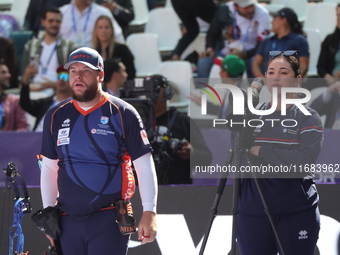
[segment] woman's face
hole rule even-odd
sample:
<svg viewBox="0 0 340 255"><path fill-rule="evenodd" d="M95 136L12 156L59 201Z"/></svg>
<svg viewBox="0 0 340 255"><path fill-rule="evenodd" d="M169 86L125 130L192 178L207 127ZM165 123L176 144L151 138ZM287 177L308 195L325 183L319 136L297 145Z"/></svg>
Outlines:
<svg viewBox="0 0 340 255"><path fill-rule="evenodd" d="M280 17L282 16L276 15L273 19L271 25L272 23L272 27L271 30L275 33L277 33L280 28L285 25L285 18Z"/></svg>
<svg viewBox="0 0 340 255"><path fill-rule="evenodd" d="M112 28L111 27L109 21L105 19L102 19L98 21L96 27L96 34L100 42L101 41L108 41L112 38L113 34Z"/></svg>
<svg viewBox="0 0 340 255"><path fill-rule="evenodd" d="M299 81L300 83L301 76L295 77L295 73L290 64L284 57L278 57L274 59L273 59L268 66L267 71L266 79L267 87L270 93L273 93L273 88L277 88L278 95L281 95L281 88L284 87L298 87ZM287 98L294 96L292 95L287 95Z"/></svg>

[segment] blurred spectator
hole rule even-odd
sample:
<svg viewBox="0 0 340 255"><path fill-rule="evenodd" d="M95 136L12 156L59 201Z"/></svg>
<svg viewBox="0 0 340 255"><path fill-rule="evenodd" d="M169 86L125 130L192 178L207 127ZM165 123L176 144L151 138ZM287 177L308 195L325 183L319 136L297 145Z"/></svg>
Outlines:
<svg viewBox="0 0 340 255"><path fill-rule="evenodd" d="M19 97L15 95L6 94L4 91L10 87L10 83L9 83L11 75L7 66L4 62L0 62L0 131L26 131L28 128L28 124L26 118L25 112L20 106L19 101Z"/></svg>
<svg viewBox="0 0 340 255"><path fill-rule="evenodd" d="M134 13L134 9L131 0L96 0L97 3L100 4L109 9L121 28L123 32L124 37L126 39L130 32L129 27L129 23L133 20L135 16Z"/></svg>
<svg viewBox="0 0 340 255"><path fill-rule="evenodd" d="M288 8L284 8L273 14L274 18L272 22L272 30L275 34L268 38L267 38L260 44L254 59L252 70L255 76L264 78L264 74L267 67L267 63L269 59L269 51L275 51L296 50L298 54L301 67L301 75L305 76L308 70L309 58L309 48L307 40L303 34L302 27L298 20L296 13L292 9Z"/></svg>
<svg viewBox="0 0 340 255"><path fill-rule="evenodd" d="M57 68L56 72L58 76L58 79L56 83L55 90L55 94L48 97L35 100L30 100L30 93L29 86L23 82L20 94L20 104L23 109L30 114L37 118L33 127L33 131L43 131L43 126L44 118L45 114L50 108L71 97L71 91L69 83L69 74L68 70L64 69L62 65ZM23 80L28 80L28 77L23 77Z"/></svg>
<svg viewBox="0 0 340 255"><path fill-rule="evenodd" d="M258 4L256 0L235 0L232 2L228 2L220 6L216 12L211 22L206 39L206 51L202 54L197 66L198 72L198 77L203 78L209 77L210 70L213 64L214 57L218 55L224 57L223 53L220 52L224 45L223 39L226 29L232 24L234 28L235 40L241 40L243 48L242 51L234 49L232 53L245 60L247 71L248 78L254 77L251 69L253 59L259 44L270 32L270 17L268 12L262 5ZM240 37L237 33L237 26L240 30Z"/></svg>
<svg viewBox="0 0 340 255"><path fill-rule="evenodd" d="M70 40L75 42L79 46L84 46L91 47L91 40L93 33L94 29L94 25L98 17L103 15L107 16L111 19L114 29L114 33L117 41L123 43L125 40L121 28L110 12L110 10L93 2L93 0L74 0L69 4L62 6L60 10L63 16L60 33L62 37Z"/></svg>
<svg viewBox="0 0 340 255"><path fill-rule="evenodd" d="M30 86L31 91L38 91L50 88L55 88L57 77L56 69L61 65L67 62L69 54L77 47L75 43L58 36L60 29L60 25L62 17L61 13L57 7L49 7L44 10L41 21L42 26L46 29L43 38L34 38L26 43L24 53L22 67L23 73L24 71L22 82L25 84L30 84L32 79L32 86ZM53 90L51 90L50 94L53 94Z"/></svg>
<svg viewBox="0 0 340 255"><path fill-rule="evenodd" d="M10 88L17 88L18 86L18 76L19 68L18 70L19 64L17 58L16 51L14 43L10 40L6 38L0 36L0 61L4 62L7 66L11 74L10 83Z"/></svg>
<svg viewBox="0 0 340 255"><path fill-rule="evenodd" d="M126 67L126 71L128 75L127 79L130 80L134 79L136 75L136 70L134 64L134 57L129 49L125 44L117 42L115 37L114 30L111 20L108 16L99 16L94 26L92 41L92 48L98 51L104 60L112 58L119 58Z"/></svg>
<svg viewBox="0 0 340 255"><path fill-rule="evenodd" d="M120 98L121 96L121 88L123 88L126 80L127 80L127 74L125 66L120 60L121 59L113 58L112 59L108 59L104 61L104 74L105 72L104 80L102 85L102 89L110 94Z"/></svg>
<svg viewBox="0 0 340 255"><path fill-rule="evenodd" d="M34 37L38 37L40 31L44 29L41 24L41 20L43 13L44 9L48 7L60 7L71 2L71 0L30 0L25 19L25 22L24 26L26 30L30 30L33 31Z"/></svg>
<svg viewBox="0 0 340 255"><path fill-rule="evenodd" d="M338 4L336 8L337 25L333 33L328 35L325 39L322 44L317 66L319 76L327 81L327 85L333 84L336 80L336 78L340 78L340 20L340 4Z"/></svg>
<svg viewBox="0 0 340 255"><path fill-rule="evenodd" d="M310 107L318 112L320 116L325 115L326 115L326 119L325 123L324 128L327 128L340 129L340 82L338 78L338 81L337 81L328 87L328 90L318 97L311 103Z"/></svg>
<svg viewBox="0 0 340 255"><path fill-rule="evenodd" d="M169 109L167 101L171 99L173 93L171 85L167 79L161 75L152 75L144 79L154 81L154 97L152 101L155 103L156 123L154 141L151 142L154 152L154 158L158 180L158 184L192 184L191 170L190 161L197 165L210 165L212 156L210 151L205 142L200 130L194 121L193 121L185 114L179 112L173 107ZM169 139L164 139L168 136Z"/></svg>
<svg viewBox="0 0 340 255"><path fill-rule="evenodd" d="M220 66L220 76L224 84L228 84L236 86L246 90L249 85L244 78L243 80L242 77L246 69L245 62L237 56L232 54L227 56L222 59L219 56L214 62ZM226 113L230 112L228 106L231 106L229 99L229 91L224 95L223 102L222 106L213 104L212 102L207 102L207 114L209 114L217 116L221 119L225 119L228 117ZM201 106L201 96L196 95L191 93L188 98L196 104Z"/></svg>
<svg viewBox="0 0 340 255"><path fill-rule="evenodd" d="M171 59L175 60L179 60L181 55L184 51L197 36L200 30L197 18L198 16L209 24L216 10L216 6L213 0L171 0L173 8L181 20L185 28L186 32L185 32L172 53Z"/></svg>

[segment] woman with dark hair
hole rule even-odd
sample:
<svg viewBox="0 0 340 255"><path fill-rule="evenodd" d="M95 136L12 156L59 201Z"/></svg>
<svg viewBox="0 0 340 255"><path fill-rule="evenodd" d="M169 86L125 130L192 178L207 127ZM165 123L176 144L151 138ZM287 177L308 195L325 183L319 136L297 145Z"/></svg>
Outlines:
<svg viewBox="0 0 340 255"><path fill-rule="evenodd" d="M256 166L260 169L266 167L268 171L257 174L257 179L260 183L272 215L286 254L293 255L313 255L317 240L320 227L318 204L319 197L315 185L312 172L306 171L313 166L321 150L323 137L323 130L319 115L312 109L305 106L310 115L306 115L294 104L288 105L281 108L281 97L282 89L299 87L302 78L301 73L301 67L295 51L273 51L267 67L266 76L266 83L269 91L273 96L270 102L265 102L258 107L259 111L273 109L269 115L257 116L264 123L256 127L253 133L254 140L249 147L249 157L252 167ZM238 205L237 239L242 255L276 255L280 250L274 233L255 182L250 173L243 173L241 181L241 187ZM287 93L286 98L291 99L295 97L295 93ZM288 169L292 171L277 171L277 169ZM274 172L269 169L276 169Z"/></svg>
<svg viewBox="0 0 340 255"><path fill-rule="evenodd" d="M128 76L128 80L134 79L136 75L136 70L134 64L134 57L126 44L118 43L115 39L113 25L109 17L107 16L100 16L96 21L94 28L92 39L92 48L98 51L104 60L112 58L116 58L121 59L121 62L125 65Z"/></svg>
<svg viewBox="0 0 340 255"><path fill-rule="evenodd" d="M338 4L336 8L337 25L333 33L328 35L325 39L321 45L321 49L318 61L317 68L319 76L327 81L328 86L336 82L336 78L340 78L340 4Z"/></svg>
<svg viewBox="0 0 340 255"><path fill-rule="evenodd" d="M309 48L307 40L303 34L302 27L298 20L296 13L292 9L288 8L283 8L277 12L278 13L273 14L274 18L272 22L272 30L275 34L267 38L260 44L254 59L252 66L252 71L256 77L264 77L264 72L266 68L266 64L268 61L268 51L281 51L293 49L297 51L299 55L299 59L301 66L301 75L304 77L308 70L309 60Z"/></svg>

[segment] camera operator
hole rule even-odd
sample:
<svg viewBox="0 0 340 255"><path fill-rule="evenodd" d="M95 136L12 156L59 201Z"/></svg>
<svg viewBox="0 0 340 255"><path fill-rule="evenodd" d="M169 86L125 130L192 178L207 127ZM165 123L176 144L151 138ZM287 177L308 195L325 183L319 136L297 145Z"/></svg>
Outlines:
<svg viewBox="0 0 340 255"><path fill-rule="evenodd" d="M194 159L201 164L209 165L213 156L208 148L200 131L193 121L186 114L179 112L173 107L169 108L167 102L174 94L172 87L168 80L163 75L154 75L145 78L145 80L150 80L154 81L154 97L156 120L155 134L152 144L154 151L154 159L156 167L158 179L158 184L192 184L190 163L190 159Z"/></svg>

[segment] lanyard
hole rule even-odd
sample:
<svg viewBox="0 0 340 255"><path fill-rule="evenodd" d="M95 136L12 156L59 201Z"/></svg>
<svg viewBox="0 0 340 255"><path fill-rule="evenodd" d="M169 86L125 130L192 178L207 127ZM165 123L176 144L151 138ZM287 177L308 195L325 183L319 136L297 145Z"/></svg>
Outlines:
<svg viewBox="0 0 340 255"><path fill-rule="evenodd" d="M71 8L73 27L73 29L76 33L77 31L75 16L74 9L74 5L72 5L72 10ZM85 22L84 26L83 31L86 31L87 26L89 21L90 15L92 8L92 4L91 4L88 10L87 16Z"/></svg>
<svg viewBox="0 0 340 255"><path fill-rule="evenodd" d="M45 74L47 70L47 68L49 65L53 55L55 52L57 48L60 43L60 39L59 37L55 44L55 46L49 57L45 66L43 66L42 61L41 63L41 59L39 63L42 67L43 73Z"/></svg>
<svg viewBox="0 0 340 255"><path fill-rule="evenodd" d="M237 28L236 21L236 13L237 15L236 9L233 14L234 18L233 16L233 25L234 39L237 40L239 39ZM242 40L242 43L244 43L248 40L247 39L251 25L252 21L252 18L249 22L249 24L244 37Z"/></svg>

